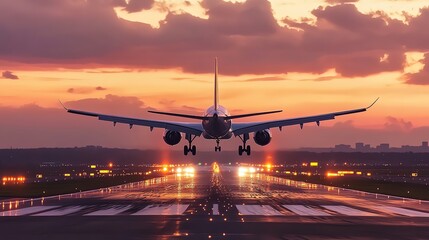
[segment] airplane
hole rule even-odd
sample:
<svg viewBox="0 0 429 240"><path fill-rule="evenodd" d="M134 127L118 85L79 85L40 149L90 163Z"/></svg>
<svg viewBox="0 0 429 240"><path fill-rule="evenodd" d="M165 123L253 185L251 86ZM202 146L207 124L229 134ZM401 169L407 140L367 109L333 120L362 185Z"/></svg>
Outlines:
<svg viewBox="0 0 429 240"><path fill-rule="evenodd" d="M67 112L74 114L96 117L100 120L112 122L115 127L117 123L129 124L130 130L134 125L145 126L149 127L151 131L155 128L165 129L163 139L167 145L176 145L181 141L183 134L188 143L183 150L184 156L191 152L194 156L196 153L196 146L192 144L195 138L202 136L206 139L212 139L216 140L215 152L221 151L220 140L230 139L232 136L239 137L243 143L238 148L238 153L241 157L245 151L246 155L251 155L251 146L246 144L250 138L250 134L253 134L253 139L256 144L264 146L270 143L272 136L270 129L277 128L281 131L283 126L300 125L301 130L305 123L315 122L319 126L321 121L331 120L338 116L362 112L366 111L378 101L379 97L368 107L303 117L264 121L258 122L234 123L231 121L236 119L282 112L281 110L251 113L236 115L230 115L226 108L219 104L218 77L218 61L215 57L214 72L214 102L213 106L209 107L202 116L156 111L147 111L151 113L198 120L201 122L183 122L167 121L143 119L109 115L65 108L67 107L63 106Z"/></svg>

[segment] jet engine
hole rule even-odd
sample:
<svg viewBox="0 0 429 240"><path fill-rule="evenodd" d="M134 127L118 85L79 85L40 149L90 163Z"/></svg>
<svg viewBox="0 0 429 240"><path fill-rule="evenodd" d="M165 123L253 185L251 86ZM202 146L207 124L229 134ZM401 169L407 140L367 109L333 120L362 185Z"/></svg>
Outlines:
<svg viewBox="0 0 429 240"><path fill-rule="evenodd" d="M170 145L174 145L178 144L181 140L182 137L180 132L168 130L166 130L164 134L163 138L166 143Z"/></svg>
<svg viewBox="0 0 429 240"><path fill-rule="evenodd" d="M270 143L272 137L271 133L269 129L264 130L258 131L254 133L254 137L253 138L256 144L257 143L259 145L264 146Z"/></svg>

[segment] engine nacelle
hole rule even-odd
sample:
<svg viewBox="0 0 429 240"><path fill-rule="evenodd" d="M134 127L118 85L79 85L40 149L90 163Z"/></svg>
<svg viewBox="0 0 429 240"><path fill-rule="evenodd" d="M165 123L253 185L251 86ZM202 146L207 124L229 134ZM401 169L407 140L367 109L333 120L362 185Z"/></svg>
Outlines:
<svg viewBox="0 0 429 240"><path fill-rule="evenodd" d="M254 135L253 140L254 138L255 143L259 145L264 146L270 143L272 137L271 133L269 129L265 129L267 130L263 130L255 132Z"/></svg>
<svg viewBox="0 0 429 240"><path fill-rule="evenodd" d="M164 134L163 138L166 143L170 145L174 145L178 144L181 140L182 137L180 132L168 130L166 130Z"/></svg>

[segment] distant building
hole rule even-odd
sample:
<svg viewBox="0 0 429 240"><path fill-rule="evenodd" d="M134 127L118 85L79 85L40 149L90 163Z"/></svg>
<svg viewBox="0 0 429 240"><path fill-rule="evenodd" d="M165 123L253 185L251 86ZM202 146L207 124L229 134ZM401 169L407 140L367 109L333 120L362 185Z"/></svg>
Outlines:
<svg viewBox="0 0 429 240"><path fill-rule="evenodd" d="M335 145L334 150L334 151L343 152L351 152L352 150L351 145L341 144L337 145Z"/></svg>
<svg viewBox="0 0 429 240"><path fill-rule="evenodd" d="M362 152L363 150L364 152L364 143L360 142L358 143L356 143L355 146L356 151Z"/></svg>
<svg viewBox="0 0 429 240"><path fill-rule="evenodd" d="M337 152L429 152L429 146L428 141L423 141L420 146L416 146L404 145L400 147L390 147L390 143L382 143L374 148L371 148L370 144L364 144L363 142L359 142L355 143L355 148L352 148L351 145L343 144L339 144L332 148L302 148L299 150L318 152L328 152L332 151Z"/></svg>
<svg viewBox="0 0 429 240"><path fill-rule="evenodd" d="M390 149L390 145L387 143L383 143L381 144L378 146L377 146L375 150L379 152L388 152Z"/></svg>
<svg viewBox="0 0 429 240"><path fill-rule="evenodd" d="M365 144L361 142L357 143L355 145L355 150L358 152L367 152L371 151L371 148L369 144Z"/></svg>

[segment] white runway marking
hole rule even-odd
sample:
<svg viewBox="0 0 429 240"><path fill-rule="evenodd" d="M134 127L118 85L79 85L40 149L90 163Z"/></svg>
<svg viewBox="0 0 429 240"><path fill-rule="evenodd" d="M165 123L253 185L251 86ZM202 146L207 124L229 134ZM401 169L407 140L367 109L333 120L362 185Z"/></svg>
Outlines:
<svg viewBox="0 0 429 240"><path fill-rule="evenodd" d="M380 206L375 208L378 209L381 211L385 211L396 214L412 217L429 217L429 213L415 210L401 208L397 207L387 206Z"/></svg>
<svg viewBox="0 0 429 240"><path fill-rule="evenodd" d="M127 205L123 206L119 205L118 206L114 206L110 208L106 209L103 209L86 214L84 215L87 216L112 216L118 214L127 210L131 208L131 205Z"/></svg>
<svg viewBox="0 0 429 240"><path fill-rule="evenodd" d="M24 208L11 210L5 211L0 213L0 216L21 216L35 213L51 209L56 208L61 206L32 206L34 207L30 207Z"/></svg>
<svg viewBox="0 0 429 240"><path fill-rule="evenodd" d="M283 205L283 207L284 207L296 214L303 216L330 216L332 215L321 210L315 209L307 206L301 205Z"/></svg>
<svg viewBox="0 0 429 240"><path fill-rule="evenodd" d="M340 205L323 205L321 206L327 209L344 215L353 216L380 216L378 214L363 211L349 207Z"/></svg>
<svg viewBox="0 0 429 240"><path fill-rule="evenodd" d="M65 208L55 209L50 211L44 212L37 214L32 215L34 216L62 216L77 212L86 207L84 206L70 206Z"/></svg>
<svg viewBox="0 0 429 240"><path fill-rule="evenodd" d="M189 204L175 204L173 205L150 205L139 211L131 215L182 215L184 211L188 208Z"/></svg>
<svg viewBox="0 0 429 240"><path fill-rule="evenodd" d="M213 214L214 215L219 215L219 207L218 206L220 205L216 204L213 204L213 210L212 208Z"/></svg>
<svg viewBox="0 0 429 240"><path fill-rule="evenodd" d="M257 215L270 216L274 216L283 215L283 214L268 205L236 205L237 208L241 215Z"/></svg>

